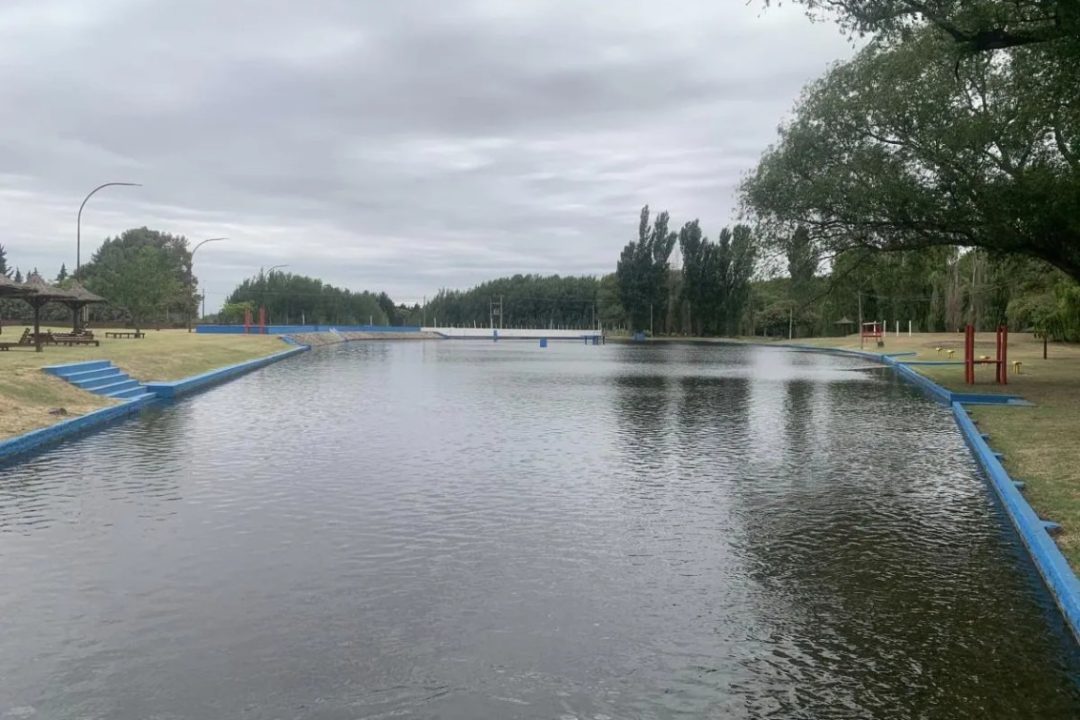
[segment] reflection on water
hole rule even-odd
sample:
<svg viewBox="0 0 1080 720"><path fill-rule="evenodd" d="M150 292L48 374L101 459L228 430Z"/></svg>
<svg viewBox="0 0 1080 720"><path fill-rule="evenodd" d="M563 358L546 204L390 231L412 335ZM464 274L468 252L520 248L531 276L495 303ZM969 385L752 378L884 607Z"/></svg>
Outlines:
<svg viewBox="0 0 1080 720"><path fill-rule="evenodd" d="M481 718L765 717L864 718L1074 717L1080 710L1077 656L1051 604L978 475L948 415L881 371L862 371L845 359L771 349L562 345L541 350L529 343L356 344L318 350L0 471L0 718Z"/></svg>

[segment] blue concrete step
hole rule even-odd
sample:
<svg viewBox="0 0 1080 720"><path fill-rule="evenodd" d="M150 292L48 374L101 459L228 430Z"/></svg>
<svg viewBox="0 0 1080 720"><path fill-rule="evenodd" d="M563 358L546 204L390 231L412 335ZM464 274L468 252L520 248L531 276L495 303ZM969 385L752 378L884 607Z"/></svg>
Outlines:
<svg viewBox="0 0 1080 720"><path fill-rule="evenodd" d="M79 388L100 395L126 401L138 399L151 395L141 383L131 378L119 368L113 366L111 361L92 361L45 367L45 371L69 382Z"/></svg>
<svg viewBox="0 0 1080 720"><path fill-rule="evenodd" d="M110 366L72 373L62 376L65 379L72 383L77 384L81 381L112 374L119 372L118 368Z"/></svg>
<svg viewBox="0 0 1080 720"><path fill-rule="evenodd" d="M128 379L128 376L114 367L109 373L97 377L84 380L72 381L68 380L73 384L83 389L93 391L97 388L112 384L120 381Z"/></svg>
<svg viewBox="0 0 1080 720"><path fill-rule="evenodd" d="M137 384L133 387L109 393L106 396L123 399L129 399L142 394L146 393L144 386Z"/></svg>
<svg viewBox="0 0 1080 720"><path fill-rule="evenodd" d="M89 361L43 367L45 372L56 376L66 378L68 375L80 372L108 367L111 367L111 361L102 360Z"/></svg>
<svg viewBox="0 0 1080 720"><path fill-rule="evenodd" d="M113 397L115 393L134 388L140 388L140 383L125 376L125 380L108 385L97 387L92 390L96 394Z"/></svg>

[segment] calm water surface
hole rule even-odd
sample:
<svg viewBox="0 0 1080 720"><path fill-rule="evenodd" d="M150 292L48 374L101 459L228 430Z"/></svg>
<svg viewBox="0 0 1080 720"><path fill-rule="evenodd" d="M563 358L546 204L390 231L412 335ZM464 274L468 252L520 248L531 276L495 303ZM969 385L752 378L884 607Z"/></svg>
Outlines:
<svg viewBox="0 0 1080 720"><path fill-rule="evenodd" d="M1080 661L1046 594L986 489L947 412L858 361L769 349L673 346L651 347L418 342L354 344L319 350L0 470L0 718L170 719L285 718L1057 718L1080 717Z"/></svg>

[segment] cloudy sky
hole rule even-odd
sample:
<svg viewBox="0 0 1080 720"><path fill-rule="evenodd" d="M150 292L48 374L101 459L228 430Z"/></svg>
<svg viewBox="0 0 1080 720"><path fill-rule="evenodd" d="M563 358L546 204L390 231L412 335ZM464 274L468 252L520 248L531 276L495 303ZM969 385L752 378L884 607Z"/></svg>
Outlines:
<svg viewBox="0 0 1080 720"><path fill-rule="evenodd" d="M62 263L75 264L75 214L86 191L105 181L138 181L142 188L107 188L87 203L82 228L84 261L105 236L142 224L197 239L225 235L231 240L207 246L196 255L196 271L215 307L240 279L274 263L353 289L386 289L395 299L409 300L514 272L598 273L611 271L621 247L634 236L640 205L670 210L677 223L699 216L710 236L734 216L734 186L770 141L804 84L852 52L849 42L828 24L812 24L792 6L763 11L758 0L534 0L310 0L1 0L0 16L0 239L12 264L54 275Z"/></svg>

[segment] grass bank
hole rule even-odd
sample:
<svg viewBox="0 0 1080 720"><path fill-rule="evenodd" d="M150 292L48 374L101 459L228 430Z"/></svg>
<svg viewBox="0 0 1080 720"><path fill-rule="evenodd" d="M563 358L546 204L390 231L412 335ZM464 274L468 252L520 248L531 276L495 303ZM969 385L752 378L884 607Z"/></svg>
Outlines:
<svg viewBox="0 0 1080 720"><path fill-rule="evenodd" d="M14 348L7 352L0 352L0 440L51 424L63 418L50 414L50 410L63 407L69 415L81 415L115 402L77 388L65 381L42 372L43 366L92 360L109 360L132 377L142 381L157 380L175 380L277 352L287 347L277 337L188 333L184 330L148 331L145 338L138 340L113 340L104 338L104 332L95 333L101 340L100 347L66 347L48 346L39 354L31 348ZM19 337L22 327L4 327L4 336Z"/></svg>
<svg viewBox="0 0 1080 720"><path fill-rule="evenodd" d="M1064 530L1056 539L1074 569L1080 571L1080 396L1080 346L1050 343L1047 360L1042 360L1042 342L1027 334L1010 334L1009 359L1022 361L1020 374L1013 374L1011 366L1008 387L994 384L992 366L977 366L977 385L964 385L962 366L937 366L913 365L913 369L951 390L1018 394L1033 403L1032 407L968 406L982 431L989 433L991 447L1005 455L1004 464L1012 477L1026 482L1024 494L1040 516L1060 523ZM917 352L918 356L903 359L948 360L947 349L954 350L953 360L963 360L963 334L917 334L913 336L887 337L883 352ZM796 341L807 344L854 349L860 348L858 336ZM994 333L979 333L976 338L976 354L994 356Z"/></svg>

